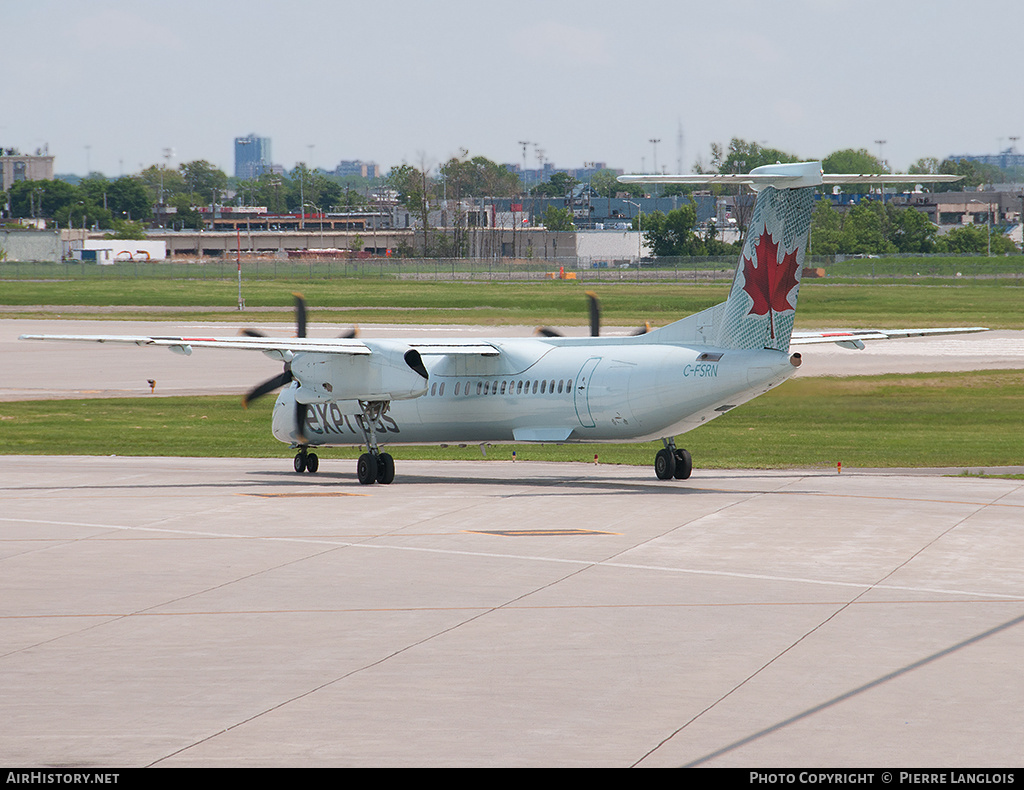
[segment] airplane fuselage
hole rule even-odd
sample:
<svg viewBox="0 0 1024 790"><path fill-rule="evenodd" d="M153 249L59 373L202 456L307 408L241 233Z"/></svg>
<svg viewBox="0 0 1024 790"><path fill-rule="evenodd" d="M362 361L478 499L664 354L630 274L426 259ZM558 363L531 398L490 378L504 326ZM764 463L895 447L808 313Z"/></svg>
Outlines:
<svg viewBox="0 0 1024 790"><path fill-rule="evenodd" d="M500 352L494 356L423 356L429 375L421 394L394 400L376 423L377 439L381 444L543 442L625 442L649 440L684 433L783 382L795 369L788 353L772 350L726 350L687 345L647 343L638 338L488 339ZM358 402L333 399L296 384L280 393L274 410L273 435L282 442L299 443L294 416L296 399L309 404L303 438L310 445L360 445L365 439L355 416L361 412ZM296 355L293 366L308 367L315 353ZM328 366L334 361L327 357L315 363Z"/></svg>

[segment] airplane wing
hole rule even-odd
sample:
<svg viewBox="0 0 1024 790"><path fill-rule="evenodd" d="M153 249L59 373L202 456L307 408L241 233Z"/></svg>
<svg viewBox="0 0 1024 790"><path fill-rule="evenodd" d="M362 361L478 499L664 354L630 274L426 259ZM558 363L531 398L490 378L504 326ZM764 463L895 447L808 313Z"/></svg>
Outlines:
<svg viewBox="0 0 1024 790"><path fill-rule="evenodd" d="M125 344L144 346L166 347L179 354L190 355L193 348L212 348L260 351L275 356L287 353L310 352L345 355L367 355L373 353L371 347L361 341L348 338L329 339L256 337L247 336L219 338L214 337L139 336L123 335L20 335L20 340L63 341ZM499 356L500 349L491 343L474 340L462 341L456 340L414 342L407 344L423 355Z"/></svg>
<svg viewBox="0 0 1024 790"><path fill-rule="evenodd" d="M972 333L988 331L987 327L964 327L960 328L891 329L887 330L864 330L809 332L793 332L790 342L790 346L828 343L835 343L843 347L864 349L864 341L868 341Z"/></svg>
<svg viewBox="0 0 1024 790"><path fill-rule="evenodd" d="M183 355L190 355L193 348L218 348L282 353L305 351L333 354L352 355L363 355L372 353L370 348L358 340L346 339L275 338L267 337L229 337L225 338L205 337L143 336L115 335L20 335L20 340L63 341L126 344L145 346L165 347Z"/></svg>

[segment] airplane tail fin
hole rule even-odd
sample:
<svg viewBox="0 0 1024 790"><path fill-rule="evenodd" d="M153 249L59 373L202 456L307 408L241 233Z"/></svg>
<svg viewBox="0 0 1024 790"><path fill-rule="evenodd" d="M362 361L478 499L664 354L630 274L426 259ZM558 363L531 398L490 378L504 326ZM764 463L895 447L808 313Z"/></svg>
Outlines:
<svg viewBox="0 0 1024 790"><path fill-rule="evenodd" d="M730 293L717 326L712 344L723 348L788 350L792 332L813 207L813 186L788 186L783 183L760 186L758 191L743 250L740 256ZM753 176L766 170L788 170L803 175L816 175L820 183L820 165L816 163L796 165L777 165L754 169Z"/></svg>
<svg viewBox="0 0 1024 790"><path fill-rule="evenodd" d="M820 161L760 166L747 174L708 174L675 176L622 176L619 181L646 183L726 183L750 185L757 193L754 209L729 296L726 302L655 331L662 340L699 343L724 348L789 350L814 201L813 189L823 184L850 183L910 183L927 180L953 180L959 177L897 175L891 174L853 175L823 174Z"/></svg>

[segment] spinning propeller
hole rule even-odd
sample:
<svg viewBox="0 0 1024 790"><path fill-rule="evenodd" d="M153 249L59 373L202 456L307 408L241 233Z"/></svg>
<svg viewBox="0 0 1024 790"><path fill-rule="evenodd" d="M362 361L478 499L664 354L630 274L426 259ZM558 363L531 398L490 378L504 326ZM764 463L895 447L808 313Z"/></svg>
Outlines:
<svg viewBox="0 0 1024 790"><path fill-rule="evenodd" d="M596 337L600 336L600 304L599 299L594 292L588 291L584 293L588 297L589 307L590 331L590 337ZM538 327L535 333L547 337L563 337L562 333L550 327ZM645 325L632 333L634 336L644 334L650 331L652 327L649 322L645 322Z"/></svg>
<svg viewBox="0 0 1024 790"><path fill-rule="evenodd" d="M284 369L282 373L263 382L252 389L243 398L243 406L247 407L250 402L289 384L294 380L290 362L285 362ZM307 312L304 298L299 294L295 292L295 308L296 336L304 339L307 335ZM308 405L296 401L295 408L295 418L300 441L305 442L304 429L308 409ZM240 331L243 335L251 337L267 337L264 333L254 329L247 328ZM358 328L354 328L338 337L344 338L353 338L358 336Z"/></svg>

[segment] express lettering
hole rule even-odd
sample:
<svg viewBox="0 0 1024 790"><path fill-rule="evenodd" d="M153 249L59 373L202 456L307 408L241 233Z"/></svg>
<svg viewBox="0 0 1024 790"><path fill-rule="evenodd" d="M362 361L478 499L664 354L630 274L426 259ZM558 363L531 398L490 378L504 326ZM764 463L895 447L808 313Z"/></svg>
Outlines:
<svg viewBox="0 0 1024 790"><path fill-rule="evenodd" d="M324 404L311 404L306 413L306 429L309 435L336 434L334 435L350 434L362 438L362 432L355 421L354 416L343 414L335 402ZM376 425L376 431L383 433L400 433L400 429L395 420L384 414L379 419Z"/></svg>

